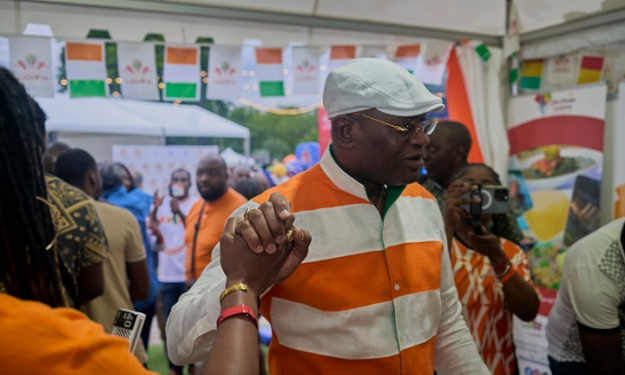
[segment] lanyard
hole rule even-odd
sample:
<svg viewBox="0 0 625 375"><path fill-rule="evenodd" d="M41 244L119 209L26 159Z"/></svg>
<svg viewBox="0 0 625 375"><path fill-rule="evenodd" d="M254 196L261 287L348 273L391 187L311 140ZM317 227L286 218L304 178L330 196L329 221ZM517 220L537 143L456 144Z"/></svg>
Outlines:
<svg viewBox="0 0 625 375"><path fill-rule="evenodd" d="M194 276L195 278L195 256L197 243L197 239L199 231L199 229L203 214L206 203L206 201L204 200L199 213L197 221L194 226L194 234L192 247L191 258L190 274L191 274L190 280L190 284L193 285L195 281Z"/></svg>

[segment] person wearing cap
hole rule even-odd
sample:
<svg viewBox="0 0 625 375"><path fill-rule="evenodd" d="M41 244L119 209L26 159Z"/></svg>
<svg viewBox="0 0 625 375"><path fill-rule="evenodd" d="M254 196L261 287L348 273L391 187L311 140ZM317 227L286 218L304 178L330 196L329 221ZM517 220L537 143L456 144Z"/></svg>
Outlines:
<svg viewBox="0 0 625 375"><path fill-rule="evenodd" d="M427 113L444 109L441 99L433 95L412 75L394 63L377 59L356 59L332 71L327 78L324 91L324 104L332 124L332 142L317 165L253 199L232 214L238 216L246 210L250 229L240 232L251 251L273 253L285 236L267 229L277 218L292 213L298 226L309 231L313 239L306 258L290 277L262 290L252 290L251 294L262 296L259 312L270 321L273 335L269 350L270 374L434 374L488 374L462 316L453 278L441 213L433 196L417 183L425 146L437 123L426 119ZM224 275L216 248L212 261L195 284L174 306L167 325L168 349L173 361L183 365L204 358L211 350L220 309L219 296L240 281ZM268 199L272 201L274 210L261 207L252 211Z"/></svg>

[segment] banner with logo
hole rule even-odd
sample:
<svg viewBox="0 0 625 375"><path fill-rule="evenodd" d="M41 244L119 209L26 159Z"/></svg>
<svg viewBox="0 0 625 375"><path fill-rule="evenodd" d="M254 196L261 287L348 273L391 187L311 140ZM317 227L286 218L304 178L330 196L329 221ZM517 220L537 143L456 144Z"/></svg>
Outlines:
<svg viewBox="0 0 625 375"><path fill-rule="evenodd" d="M18 36L9 38L10 68L13 73L16 77L25 87L28 93L34 97L50 97L54 96L54 88L55 80L51 66L51 40L48 38Z"/></svg>
<svg viewBox="0 0 625 375"><path fill-rule="evenodd" d="M241 47L229 46L212 46L210 49L208 72L208 84L206 94L206 99L228 100L233 101L238 99L241 95L240 91L241 63Z"/></svg>
<svg viewBox="0 0 625 375"><path fill-rule="evenodd" d="M153 44L139 43L120 43L117 43L118 69L121 80L121 93L124 99L151 100L159 100L158 86L155 60L155 48Z"/></svg>
<svg viewBox="0 0 625 375"><path fill-rule="evenodd" d="M614 191L615 195L614 202L614 211L613 218L625 217L625 168L622 163L625 159L625 147L622 146L625 144L625 81L621 81L619 85L619 97L616 104L616 115L614 119L614 136L612 140L614 153L614 169Z"/></svg>
<svg viewBox="0 0 625 375"><path fill-rule="evenodd" d="M567 87L575 85L578 77L580 64L580 55L573 54L571 55L566 55L550 58L547 63L547 71L546 75L547 87L552 88Z"/></svg>
<svg viewBox="0 0 625 375"><path fill-rule="evenodd" d="M546 340L544 334L550 306L545 306L545 298L555 297L555 291L559 288L561 271L566 249L581 238L599 228L604 133L607 87L605 83L600 83L511 98L509 106L508 130L510 146L509 179L511 204L518 216L519 223L530 243L531 249L527 252L534 284L541 289L541 309L538 317L532 325L515 320L515 342L518 356L526 366L542 370L548 369Z"/></svg>
<svg viewBox="0 0 625 375"><path fill-rule="evenodd" d="M315 47L294 47L292 50L292 62L291 71L293 75L293 95L315 95L319 94L320 86L319 68L320 54L319 48Z"/></svg>
<svg viewBox="0 0 625 375"><path fill-rule="evenodd" d="M190 191L191 196L195 197L199 196L195 186L195 177L198 163L201 158L210 154L218 154L219 150L219 146L193 146L131 145L112 145L112 157L113 161L122 163L132 171L137 171L143 176L143 182L141 188L146 192L151 195L157 190L161 196L169 195L169 188L171 173L178 169L183 169L189 172L192 177L192 187Z"/></svg>
<svg viewBox="0 0 625 375"><path fill-rule="evenodd" d="M447 62L452 44L450 43L444 43L439 43L426 44L417 61L417 65L415 70L414 75L425 84L441 86L447 66Z"/></svg>

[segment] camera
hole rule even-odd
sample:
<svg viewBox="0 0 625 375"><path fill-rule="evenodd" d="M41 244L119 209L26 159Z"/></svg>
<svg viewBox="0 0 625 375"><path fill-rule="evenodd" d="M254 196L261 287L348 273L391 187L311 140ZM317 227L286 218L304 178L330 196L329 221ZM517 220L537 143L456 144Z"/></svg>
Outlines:
<svg viewBox="0 0 625 375"><path fill-rule="evenodd" d="M509 193L508 188L503 186L487 185L474 184L473 186L477 186L477 189L462 196L462 198L482 198L481 202L468 205L463 205L463 208L473 216L478 218L482 213L495 214L503 214L508 212L510 208L509 203Z"/></svg>

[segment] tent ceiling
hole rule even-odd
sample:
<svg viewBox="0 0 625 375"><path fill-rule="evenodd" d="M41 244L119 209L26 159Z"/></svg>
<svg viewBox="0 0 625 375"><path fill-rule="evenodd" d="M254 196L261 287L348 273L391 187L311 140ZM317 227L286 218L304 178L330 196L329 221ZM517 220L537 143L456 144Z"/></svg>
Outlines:
<svg viewBox="0 0 625 375"><path fill-rule="evenodd" d="M482 0L478 1L456 0L433 1L429 0L371 0L365 1L343 0L212 0L126 0L127 6L136 8L138 4L129 3L144 3L146 11L151 6L164 3L179 4L190 4L236 10L259 11L298 15L325 17L362 21L366 21L449 30L500 36L504 33L505 17L505 0ZM602 11L625 7L625 0L516 0L523 33L564 23L573 19L589 16ZM46 0L50 2L95 5L99 3L104 6L104 2L85 0ZM118 1L107 1L111 6Z"/></svg>

